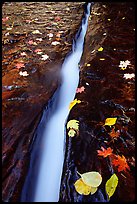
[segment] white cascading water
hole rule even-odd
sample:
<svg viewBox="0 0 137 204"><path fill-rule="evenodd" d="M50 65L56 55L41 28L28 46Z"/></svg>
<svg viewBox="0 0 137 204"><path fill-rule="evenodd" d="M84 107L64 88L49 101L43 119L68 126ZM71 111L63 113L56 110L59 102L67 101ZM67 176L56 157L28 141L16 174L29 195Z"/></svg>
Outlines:
<svg viewBox="0 0 137 204"><path fill-rule="evenodd" d="M63 167L64 158L65 150L65 140L66 136L65 131L65 126L66 122L69 112L69 105L71 101L73 101L76 93L76 89L78 85L79 79L79 68L78 64L80 61L83 51L84 40L87 28L88 22L88 18L90 14L90 9L91 3L87 3L87 11L84 18L82 22L81 30L75 44L73 44L73 49L69 56L65 60L62 66L61 75L62 79L62 83L59 92L57 104L55 111L47 123L42 140L42 153L39 166L38 176L35 189L35 193L33 202L58 202L60 189L61 179Z"/></svg>

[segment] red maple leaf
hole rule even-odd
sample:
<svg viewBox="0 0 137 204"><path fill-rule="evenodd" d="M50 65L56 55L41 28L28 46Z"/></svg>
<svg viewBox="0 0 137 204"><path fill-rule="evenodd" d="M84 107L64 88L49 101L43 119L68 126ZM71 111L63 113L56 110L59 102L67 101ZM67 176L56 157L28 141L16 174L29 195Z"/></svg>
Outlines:
<svg viewBox="0 0 137 204"><path fill-rule="evenodd" d="M103 147L101 147L102 151L101 150L97 150L99 156L103 156L104 158L112 154L113 151L114 150L109 147L106 149Z"/></svg>
<svg viewBox="0 0 137 204"><path fill-rule="evenodd" d="M15 65L17 69L19 69L23 67L25 67L24 63L20 62L21 63L18 63Z"/></svg>
<svg viewBox="0 0 137 204"><path fill-rule="evenodd" d="M130 169L127 163L126 159L122 154L122 157L118 155L116 159L112 160L112 164L115 166L118 166L118 172L122 171L126 171L126 169L130 170Z"/></svg>
<svg viewBox="0 0 137 204"><path fill-rule="evenodd" d="M81 87L76 89L76 93L80 93L84 92L85 88L84 86Z"/></svg>

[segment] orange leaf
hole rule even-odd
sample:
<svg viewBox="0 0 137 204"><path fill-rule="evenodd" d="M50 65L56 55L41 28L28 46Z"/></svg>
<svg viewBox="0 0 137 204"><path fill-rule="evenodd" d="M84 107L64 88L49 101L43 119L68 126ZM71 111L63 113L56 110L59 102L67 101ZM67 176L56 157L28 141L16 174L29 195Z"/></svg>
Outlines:
<svg viewBox="0 0 137 204"><path fill-rule="evenodd" d="M119 131L115 131L114 128L113 128L111 132L109 134L112 138L116 138L120 136L120 132Z"/></svg>
<svg viewBox="0 0 137 204"><path fill-rule="evenodd" d="M118 155L117 158L117 159L112 160L112 164L115 166L118 166L118 172L122 171L126 171L126 169L130 170L130 169L127 163L126 159L122 154L122 157Z"/></svg>
<svg viewBox="0 0 137 204"><path fill-rule="evenodd" d="M113 151L114 150L109 147L106 149L103 147L101 147L102 151L101 150L97 150L99 156L103 156L104 158L112 154Z"/></svg>

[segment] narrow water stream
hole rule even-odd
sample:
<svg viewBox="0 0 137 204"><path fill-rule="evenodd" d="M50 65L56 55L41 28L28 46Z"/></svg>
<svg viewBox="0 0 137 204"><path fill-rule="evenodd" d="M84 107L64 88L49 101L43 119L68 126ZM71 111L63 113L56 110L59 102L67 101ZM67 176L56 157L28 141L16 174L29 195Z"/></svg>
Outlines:
<svg viewBox="0 0 137 204"><path fill-rule="evenodd" d="M35 136L35 140L32 145L37 147L32 149L32 153L29 171L24 186L22 193L21 201L24 202L30 201L35 202L58 202L59 198L60 186L63 167L64 158L65 150L65 136L66 138L65 130L65 126L66 122L69 112L69 106L70 102L74 100L76 89L78 85L79 81L79 63L83 52L84 40L87 28L88 22L88 18L90 14L90 8L91 4L88 2L85 14L82 20L82 24L76 36L76 40L73 42L72 51L66 58L63 63L61 72L62 82L60 87L54 95L53 99L49 105L51 109L49 114L47 109L44 113ZM46 119L46 125L43 125L45 121ZM36 182L32 182L33 179Z"/></svg>

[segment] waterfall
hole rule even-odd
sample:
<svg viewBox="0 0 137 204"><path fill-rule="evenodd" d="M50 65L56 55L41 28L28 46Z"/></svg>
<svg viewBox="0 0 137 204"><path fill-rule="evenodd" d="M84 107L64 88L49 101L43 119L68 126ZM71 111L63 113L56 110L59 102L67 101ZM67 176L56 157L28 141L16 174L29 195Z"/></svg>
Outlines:
<svg viewBox="0 0 137 204"><path fill-rule="evenodd" d="M52 102L53 110L49 117L47 115L47 118L43 116L39 126L39 130L37 133L37 137L33 143L33 146L37 145L37 148L34 148L32 151L33 156L31 156L30 165L30 169L22 192L22 196L21 201L42 202L58 202L60 189L61 179L62 174L65 151L65 142L66 138L65 127L68 115L69 115L69 106L70 102L74 100L79 81L79 64L83 51L84 44L84 40L87 28L88 22L88 18L90 14L90 9L91 3L88 3L86 11L84 16L82 22L80 29L77 34L72 46L72 51L65 59L62 65L61 72L61 79L62 77L61 85L56 93ZM29 188L35 188L34 195L29 194L30 190ZM35 160L39 160L38 167L39 168L35 168ZM31 179L36 179L35 185L31 183ZM40 158L37 155L37 151L41 151ZM42 133L41 128L44 128L43 132ZM46 122L46 125L41 125Z"/></svg>

